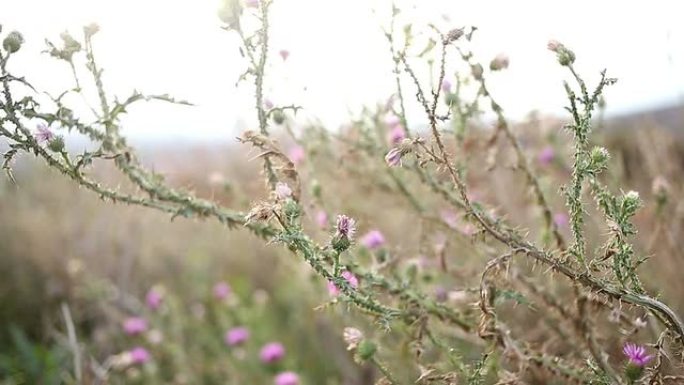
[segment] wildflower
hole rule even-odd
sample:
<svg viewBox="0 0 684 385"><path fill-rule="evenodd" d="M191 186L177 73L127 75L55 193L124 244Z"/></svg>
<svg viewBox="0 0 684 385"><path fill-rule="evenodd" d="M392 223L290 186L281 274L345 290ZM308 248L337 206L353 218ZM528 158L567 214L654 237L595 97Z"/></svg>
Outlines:
<svg viewBox="0 0 684 385"><path fill-rule="evenodd" d="M363 339L364 338L363 334L359 329L351 327L345 327L343 333L343 338L347 346L347 351L351 351L355 350Z"/></svg>
<svg viewBox="0 0 684 385"><path fill-rule="evenodd" d="M378 230L371 230L362 237L361 241L364 246L369 249L376 249L383 245L385 241L383 234Z"/></svg>
<svg viewBox="0 0 684 385"><path fill-rule="evenodd" d="M345 215L337 215L336 235L343 237L351 241L356 233L356 224L354 219L349 217Z"/></svg>
<svg viewBox="0 0 684 385"><path fill-rule="evenodd" d="M448 80L444 79L442 82L441 87L442 91L446 93L450 93L451 91L452 85Z"/></svg>
<svg viewBox="0 0 684 385"><path fill-rule="evenodd" d="M266 99L263 101L263 105L264 109L269 110L273 108L274 106L273 102L270 99Z"/></svg>
<svg viewBox="0 0 684 385"><path fill-rule="evenodd" d="M141 365L147 363L150 359L151 358L150 353L144 348L139 346L134 348L129 352L133 364L136 364Z"/></svg>
<svg viewBox="0 0 684 385"><path fill-rule="evenodd" d="M225 343L229 346L236 346L240 345L244 343L248 340L249 336L249 332L247 328L243 327L236 327L227 331L224 337Z"/></svg>
<svg viewBox="0 0 684 385"><path fill-rule="evenodd" d="M272 342L263 346L260 352L260 358L263 363L272 363L276 362L280 360L284 357L285 353L285 349L283 345L277 342Z"/></svg>
<svg viewBox="0 0 684 385"><path fill-rule="evenodd" d="M297 164L301 163L304 159L305 155L305 151L303 147L299 146L294 146L289 150L288 155L289 159L295 164Z"/></svg>
<svg viewBox="0 0 684 385"><path fill-rule="evenodd" d="M563 46L559 41L552 39L547 43L547 47L550 51L554 52L558 52Z"/></svg>
<svg viewBox="0 0 684 385"><path fill-rule="evenodd" d="M554 223L557 227L562 228L567 227L569 223L569 218L567 214L563 212L559 212L555 214L554 213L553 219Z"/></svg>
<svg viewBox="0 0 684 385"><path fill-rule="evenodd" d="M319 210L316 214L316 222L320 228L324 229L328 227L328 214L323 210Z"/></svg>
<svg viewBox="0 0 684 385"><path fill-rule="evenodd" d="M258 8L260 4L260 0L246 0L245 4L246 4L247 7L252 8Z"/></svg>
<svg viewBox="0 0 684 385"><path fill-rule="evenodd" d="M231 289L229 285L225 282L221 281L221 282L216 283L213 288L213 294L215 298L219 300L223 300L227 298L231 293Z"/></svg>
<svg viewBox="0 0 684 385"><path fill-rule="evenodd" d="M405 133L401 125L395 125L390 131L388 136L388 140L390 144L395 145L401 142L405 139Z"/></svg>
<svg viewBox="0 0 684 385"><path fill-rule="evenodd" d="M279 199L284 200L291 197L292 195L292 191L290 187L285 183L281 182L278 182L275 187L275 191L276 195Z"/></svg>
<svg viewBox="0 0 684 385"><path fill-rule="evenodd" d="M630 363L639 367L642 367L648 363L652 359L653 355L647 355L644 347L634 344L626 343L623 348L624 355L628 358Z"/></svg>
<svg viewBox="0 0 684 385"><path fill-rule="evenodd" d="M394 147L386 154L385 159L386 163L391 167L401 166L401 159L403 155L401 149L397 147Z"/></svg>
<svg viewBox="0 0 684 385"><path fill-rule="evenodd" d="M289 58L290 52L288 50L282 49L279 52L279 54L284 62L285 61Z"/></svg>
<svg viewBox="0 0 684 385"><path fill-rule="evenodd" d="M138 317L130 317L125 320L123 324L124 331L129 335L137 335L147 330L147 322L145 319Z"/></svg>
<svg viewBox="0 0 684 385"><path fill-rule="evenodd" d="M555 152L552 146L545 146L540 152L537 157L538 161L541 165L546 166L550 165L551 163L555 158Z"/></svg>
<svg viewBox="0 0 684 385"><path fill-rule="evenodd" d="M449 292L442 286L438 286L437 288L436 286L434 293L435 293L435 297L437 302L446 302L448 299Z"/></svg>
<svg viewBox="0 0 684 385"><path fill-rule="evenodd" d="M483 70L483 68L481 64L476 64L471 66L471 72L473 76L474 79L478 80L482 80Z"/></svg>
<svg viewBox="0 0 684 385"><path fill-rule="evenodd" d="M277 374L274 380L275 385L298 385L299 383L299 377L296 373L292 372L282 372L278 374Z"/></svg>
<svg viewBox="0 0 684 385"><path fill-rule="evenodd" d="M509 60L508 56L502 53L499 53L490 63L490 69L494 71L502 70L508 68L509 64Z"/></svg>
<svg viewBox="0 0 684 385"><path fill-rule="evenodd" d="M163 298L163 294L160 288L153 287L147 292L146 297L146 303L148 307L152 310L157 310L160 306L162 302Z"/></svg>
<svg viewBox="0 0 684 385"><path fill-rule="evenodd" d="M54 134L46 125L42 124L38 124L37 128L37 132L34 135L36 141L40 143L48 142L52 140L55 136Z"/></svg>
<svg viewBox="0 0 684 385"><path fill-rule="evenodd" d="M345 270L345 271L341 273L342 278L344 278L350 286L354 289L358 287L359 283L358 278L354 274L350 272ZM340 295L340 290L332 281L328 281L327 287L328 289L329 295L334 297Z"/></svg>

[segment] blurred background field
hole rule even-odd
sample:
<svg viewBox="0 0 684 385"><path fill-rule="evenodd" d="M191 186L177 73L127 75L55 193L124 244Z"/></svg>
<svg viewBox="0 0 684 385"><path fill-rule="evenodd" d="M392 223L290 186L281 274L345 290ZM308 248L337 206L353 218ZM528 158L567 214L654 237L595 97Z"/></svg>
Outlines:
<svg viewBox="0 0 684 385"><path fill-rule="evenodd" d="M298 372L306 384L372 384L378 375L370 368L354 364L342 341L342 327L355 326L392 340L354 311L345 307L326 305L330 299L326 286L300 261L281 247L269 246L245 231L230 231L216 222L177 218L144 209L104 202L26 156L14 165L15 184L3 177L0 185L0 374L6 384L58 384L73 376L73 345L69 342L65 309L71 315L85 366L101 370L110 364L110 383L181 384L269 383L274 372L286 369ZM387 241L385 249L407 266L418 266L419 285L446 302L477 301L468 290L476 284L484 262L473 252L467 229L433 196L424 202L434 214L454 219L453 234L443 230L444 239L421 239L431 224L418 221L383 172L382 155L360 150L341 139L357 137L361 129L352 126L335 141L317 139L321 132L312 127L303 132L310 140L299 168L306 188L315 182L323 186L323 194L341 206L328 207L330 217L343 212L358 218L361 234L372 228L381 230ZM611 182L640 192L647 205L638 216L638 251L652 258L645 268L644 285L684 314L684 280L680 279L684 263L684 210L682 177L684 173L684 110L675 108L604 121L595 139L613 153ZM171 185L190 188L198 194L246 211L254 198L265 194L258 164L244 147L228 141L224 144L204 143L141 147L144 162L164 174ZM569 148L559 120L533 116L516 126L557 212L565 210L557 188L568 179ZM469 178L479 198L534 233L535 212L530 207L530 198L516 178L506 147L501 145L498 168L471 172ZM153 358L144 366L116 367L115 358L134 346L145 346ZM259 348L268 341L280 341L287 351L284 360L272 366L258 363ZM249 342L238 348L225 345L225 331L243 325L250 330ZM146 318L149 327L141 336L125 334L122 323L133 316ZM472 131L468 157L486 158L482 146L485 135ZM407 350L382 352L396 369L412 354ZM319 228L314 217L305 218L306 227L323 242L330 231ZM515 319L542 323L532 307L522 306ZM162 296L161 306L153 311L145 301L151 289ZM214 285L225 281L232 290L225 298L216 298ZM521 332L533 341L549 337L528 326ZM116 185L111 170L99 166L96 173ZM592 222L592 247L605 229ZM361 259L368 251L360 244L351 254ZM550 162L539 157L550 145L554 151ZM409 187L419 189L417 180L411 180ZM434 268L441 263L449 265L445 270ZM315 164L316 179L309 176Z"/></svg>

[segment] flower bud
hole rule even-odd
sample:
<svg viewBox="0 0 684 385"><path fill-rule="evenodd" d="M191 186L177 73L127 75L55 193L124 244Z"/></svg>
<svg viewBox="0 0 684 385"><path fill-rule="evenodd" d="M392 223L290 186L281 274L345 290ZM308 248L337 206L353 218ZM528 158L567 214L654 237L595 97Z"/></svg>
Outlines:
<svg viewBox="0 0 684 385"><path fill-rule="evenodd" d="M60 152L64 150L64 146L65 146L64 140L62 136L56 136L48 142L48 149L49 149L54 152Z"/></svg>
<svg viewBox="0 0 684 385"><path fill-rule="evenodd" d="M557 58L559 63L564 66L568 66L575 62L575 54L570 50L564 46L561 45L561 46L557 48Z"/></svg>
<svg viewBox="0 0 684 385"><path fill-rule="evenodd" d="M372 341L366 340L362 340L358 347L358 356L360 359L365 361L371 359L377 351L377 346Z"/></svg>
<svg viewBox="0 0 684 385"><path fill-rule="evenodd" d="M471 72L473 76L476 80L481 80L482 78L483 72L483 68L481 64L476 64L471 66Z"/></svg>
<svg viewBox="0 0 684 385"><path fill-rule="evenodd" d="M591 162L589 171L597 173L603 170L607 167L607 163L610 156L608 152L605 148L601 147L593 147L590 153L590 160Z"/></svg>
<svg viewBox="0 0 684 385"><path fill-rule="evenodd" d="M283 123L285 119L285 114L280 110L275 110L272 115L273 119L274 122L279 125Z"/></svg>
<svg viewBox="0 0 684 385"><path fill-rule="evenodd" d="M20 46L24 43L24 39L20 32L12 31L7 35L3 41L3 47L7 52L11 54L16 52L22 47Z"/></svg>

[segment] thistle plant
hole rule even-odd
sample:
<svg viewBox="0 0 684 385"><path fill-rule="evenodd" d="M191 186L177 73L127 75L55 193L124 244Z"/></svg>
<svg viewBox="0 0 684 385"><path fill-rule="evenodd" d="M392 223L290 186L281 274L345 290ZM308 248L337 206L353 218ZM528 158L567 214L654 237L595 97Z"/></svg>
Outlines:
<svg viewBox="0 0 684 385"><path fill-rule="evenodd" d="M444 31L431 24L425 28L430 37L426 48L416 53L414 26L406 26L401 37L395 29L403 14L394 6L386 34L397 88L387 105L366 109L346 132L334 133L322 127L310 127L298 136L289 124L300 106L274 106L265 99L267 62L274 55L269 44L271 0L244 2L225 0L218 13L224 30L240 38L239 50L246 67L238 83L253 88L256 129L244 131L237 140L258 152L266 188L248 207L229 208L178 187L146 168L121 132L121 118L133 104L156 101L190 107L191 103L163 95L146 95L137 91L121 100L110 94L94 49L98 26L87 25L79 38L64 32L60 44L48 42L46 53L66 64L76 86L40 105L30 81L9 71L12 58L20 53L24 38L17 32L5 33L0 58L2 88L0 135L9 144L2 167L13 181L12 162L21 153L31 154L104 201L153 208L175 217L215 219L231 230L244 229L306 262L321 288L327 287L327 303L319 308L343 313L347 308L365 318L367 331L349 327L344 330L344 340L359 365L371 365L388 384L431 383L505 384L522 383L661 383L679 368L661 365L666 351L680 358L684 341L684 323L668 305L648 293L639 276L638 268L646 260L631 242L637 232L632 219L643 204L637 192L613 193L614 187L601 179L612 164L607 149L592 145L593 118L606 88L616 82L603 71L597 86L589 87L575 69L576 53L555 40L548 44L558 63L569 71L572 82L564 82L571 122L565 126L574 141L570 183L562 188L573 241L566 241L552 208L554 194L546 189L526 147L488 87L492 72L505 71L511 61L504 53L484 63L468 47L475 43L476 27L459 27ZM352 155L339 169L368 181L364 173L375 173L369 191L401 199L403 212L414 217L422 255L436 235L444 235L444 242L436 246L436 265L409 260L362 210L343 211L345 203L317 181L327 177L316 162L314 146L321 158L342 159L341 153ZM478 142L494 165L510 151L519 174L534 203L541 246L521 224L477 198L473 181L483 169L467 144ZM604 314L611 314L622 329L634 327L634 314L642 315L658 337L657 367L647 368L651 359L642 346L626 344L623 351L631 363L624 365L608 353L625 344L625 336L606 326ZM459 277L446 253L447 242L457 242L478 261L477 268L461 274L460 290L433 296L434 280ZM592 251L586 232L591 197L608 234L604 244ZM534 309L546 328L543 336L555 340L553 349L528 338L523 309ZM112 163L128 184L122 188L109 187L95 177L95 164ZM245 345L251 337L245 325L235 325L218 338L233 350ZM286 354L282 343L265 344L259 358L266 364L279 363ZM76 154L67 150L68 133L81 135L94 143L93 149ZM125 333L134 337L148 330L145 319L131 317L124 322ZM77 95L92 107L92 119L77 116L68 95ZM151 289L145 298L150 312L164 306L165 292ZM424 117L409 122L406 94L413 92ZM125 358L143 366L152 354L144 347L134 347ZM393 366L390 356L400 346L410 353L410 366ZM299 384L300 374L287 370L275 375L276 384ZM213 288L214 299L224 302L233 292L224 281ZM281 128L297 145L292 152L282 148L275 131ZM494 113L495 123L484 128L472 124L485 111ZM439 214L446 207L458 214L459 227ZM307 218L314 218L325 237L307 227ZM431 77L426 82L418 68L427 65ZM86 87L96 90L97 100L88 100ZM276 54L286 61L290 52L282 50ZM415 128L427 124L427 131ZM466 97L468 87L475 93Z"/></svg>

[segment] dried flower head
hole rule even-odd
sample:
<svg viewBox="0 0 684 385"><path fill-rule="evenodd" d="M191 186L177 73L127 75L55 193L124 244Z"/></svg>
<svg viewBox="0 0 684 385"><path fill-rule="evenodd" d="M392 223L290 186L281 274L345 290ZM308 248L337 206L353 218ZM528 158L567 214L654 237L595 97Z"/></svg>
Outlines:
<svg viewBox="0 0 684 385"><path fill-rule="evenodd" d="M450 44L454 42L464 35L464 28L455 28L448 32L445 38L445 44Z"/></svg>
<svg viewBox="0 0 684 385"><path fill-rule="evenodd" d="M277 206L270 202L263 201L255 203L245 217L246 225L254 221L268 221L274 216L274 212L277 208Z"/></svg>
<svg viewBox="0 0 684 385"><path fill-rule="evenodd" d="M351 327L345 327L343 333L343 338L347 346L347 351L352 351L356 349L361 341L364 339L364 335L359 329Z"/></svg>
<svg viewBox="0 0 684 385"><path fill-rule="evenodd" d="M281 182L278 182L275 187L275 193L278 199L283 200L287 199L291 197L292 197L292 191L290 187L285 183Z"/></svg>
<svg viewBox="0 0 684 385"><path fill-rule="evenodd" d="M509 64L509 59L507 55L502 53L499 53L490 63L490 69L494 71L497 71L502 70L508 68Z"/></svg>

